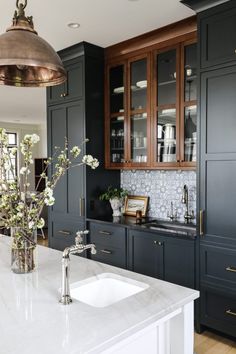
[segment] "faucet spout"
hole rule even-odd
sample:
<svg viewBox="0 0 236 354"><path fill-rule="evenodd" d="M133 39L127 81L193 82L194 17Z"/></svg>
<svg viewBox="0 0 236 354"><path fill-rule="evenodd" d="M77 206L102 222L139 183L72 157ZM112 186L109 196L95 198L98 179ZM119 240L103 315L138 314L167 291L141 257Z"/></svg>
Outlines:
<svg viewBox="0 0 236 354"><path fill-rule="evenodd" d="M60 301L63 305L67 305L71 303L72 301L70 293L69 274L70 276L70 254L82 253L83 252L89 249L91 249L91 254L96 254L96 246L93 244L87 244L87 245L83 243L83 236L87 235L88 231L86 230L84 231L80 231L76 233L75 243L76 244L66 248L63 253L62 262L62 279L61 296Z"/></svg>

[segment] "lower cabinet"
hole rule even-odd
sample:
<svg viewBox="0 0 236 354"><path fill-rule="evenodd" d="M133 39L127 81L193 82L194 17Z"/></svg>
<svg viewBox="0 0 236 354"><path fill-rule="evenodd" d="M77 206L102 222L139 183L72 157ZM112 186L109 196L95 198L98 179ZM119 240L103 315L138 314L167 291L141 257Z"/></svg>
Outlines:
<svg viewBox="0 0 236 354"><path fill-rule="evenodd" d="M109 223L88 222L89 236L89 242L94 243L96 246L97 253L94 255L91 254L89 257L94 260L115 266L122 268L127 268L127 244L126 227L121 227L115 226Z"/></svg>
<svg viewBox="0 0 236 354"><path fill-rule="evenodd" d="M183 239L167 235L160 234L131 228L120 225L114 225L108 222L88 221L89 237L88 241L96 244L97 254L93 255L88 253L89 258L101 262L115 266L128 269L135 272L160 279L191 288L195 287L195 239Z"/></svg>
<svg viewBox="0 0 236 354"><path fill-rule="evenodd" d="M232 245L230 248L226 246L204 242L201 242L200 253L201 296L200 299L200 321L202 325L213 328L229 335L236 336L236 245Z"/></svg>
<svg viewBox="0 0 236 354"><path fill-rule="evenodd" d="M49 245L51 248L63 251L65 248L70 246L74 244L75 242L76 232L80 230L84 230L84 223L68 222L61 220L55 220L51 221L51 236L49 240L50 244ZM85 253L82 253L81 256L85 256ZM87 239L83 241L87 242Z"/></svg>
<svg viewBox="0 0 236 354"><path fill-rule="evenodd" d="M223 290L208 286L207 288L201 287L201 324L235 337L236 333L236 298L235 293L227 293Z"/></svg>
<svg viewBox="0 0 236 354"><path fill-rule="evenodd" d="M168 236L164 236L157 233L153 233L133 230L129 230L129 239L128 243L129 247L128 259L129 269L136 272L168 281L173 283L192 288L195 288L195 241L192 239L186 240Z"/></svg>

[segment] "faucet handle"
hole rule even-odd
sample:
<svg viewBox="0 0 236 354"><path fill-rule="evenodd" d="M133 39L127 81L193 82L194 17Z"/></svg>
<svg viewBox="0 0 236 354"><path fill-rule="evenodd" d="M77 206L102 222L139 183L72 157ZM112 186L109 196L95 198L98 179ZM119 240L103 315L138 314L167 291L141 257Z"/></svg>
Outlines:
<svg viewBox="0 0 236 354"><path fill-rule="evenodd" d="M85 231L78 231L77 230L75 239L76 245L83 243L84 239L84 236L88 234L90 232L87 230L83 230Z"/></svg>

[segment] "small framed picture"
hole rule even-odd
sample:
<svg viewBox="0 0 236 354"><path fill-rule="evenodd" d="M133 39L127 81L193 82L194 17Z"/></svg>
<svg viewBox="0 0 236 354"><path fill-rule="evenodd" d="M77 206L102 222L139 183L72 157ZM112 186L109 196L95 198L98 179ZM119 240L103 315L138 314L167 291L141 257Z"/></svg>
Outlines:
<svg viewBox="0 0 236 354"><path fill-rule="evenodd" d="M138 211L138 210L142 212L142 217L145 217L147 213L147 209L148 205L149 197L143 196L132 196L128 195L125 200L125 207L124 214L127 215L132 216L136 216L136 211Z"/></svg>

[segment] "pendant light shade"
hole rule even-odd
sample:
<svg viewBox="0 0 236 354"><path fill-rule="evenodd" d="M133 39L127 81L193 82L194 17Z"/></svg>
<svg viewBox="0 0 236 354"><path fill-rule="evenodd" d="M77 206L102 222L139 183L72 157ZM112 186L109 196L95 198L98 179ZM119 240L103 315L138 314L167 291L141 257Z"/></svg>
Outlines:
<svg viewBox="0 0 236 354"><path fill-rule="evenodd" d="M34 29L32 17L26 17L24 10L27 5L27 0L22 4L17 0L16 6L18 10L15 12L12 26L4 34L0 35L0 84L19 87L41 87L57 85L63 83L66 79L66 73L61 60L57 53L54 50L44 39L40 38Z"/></svg>

